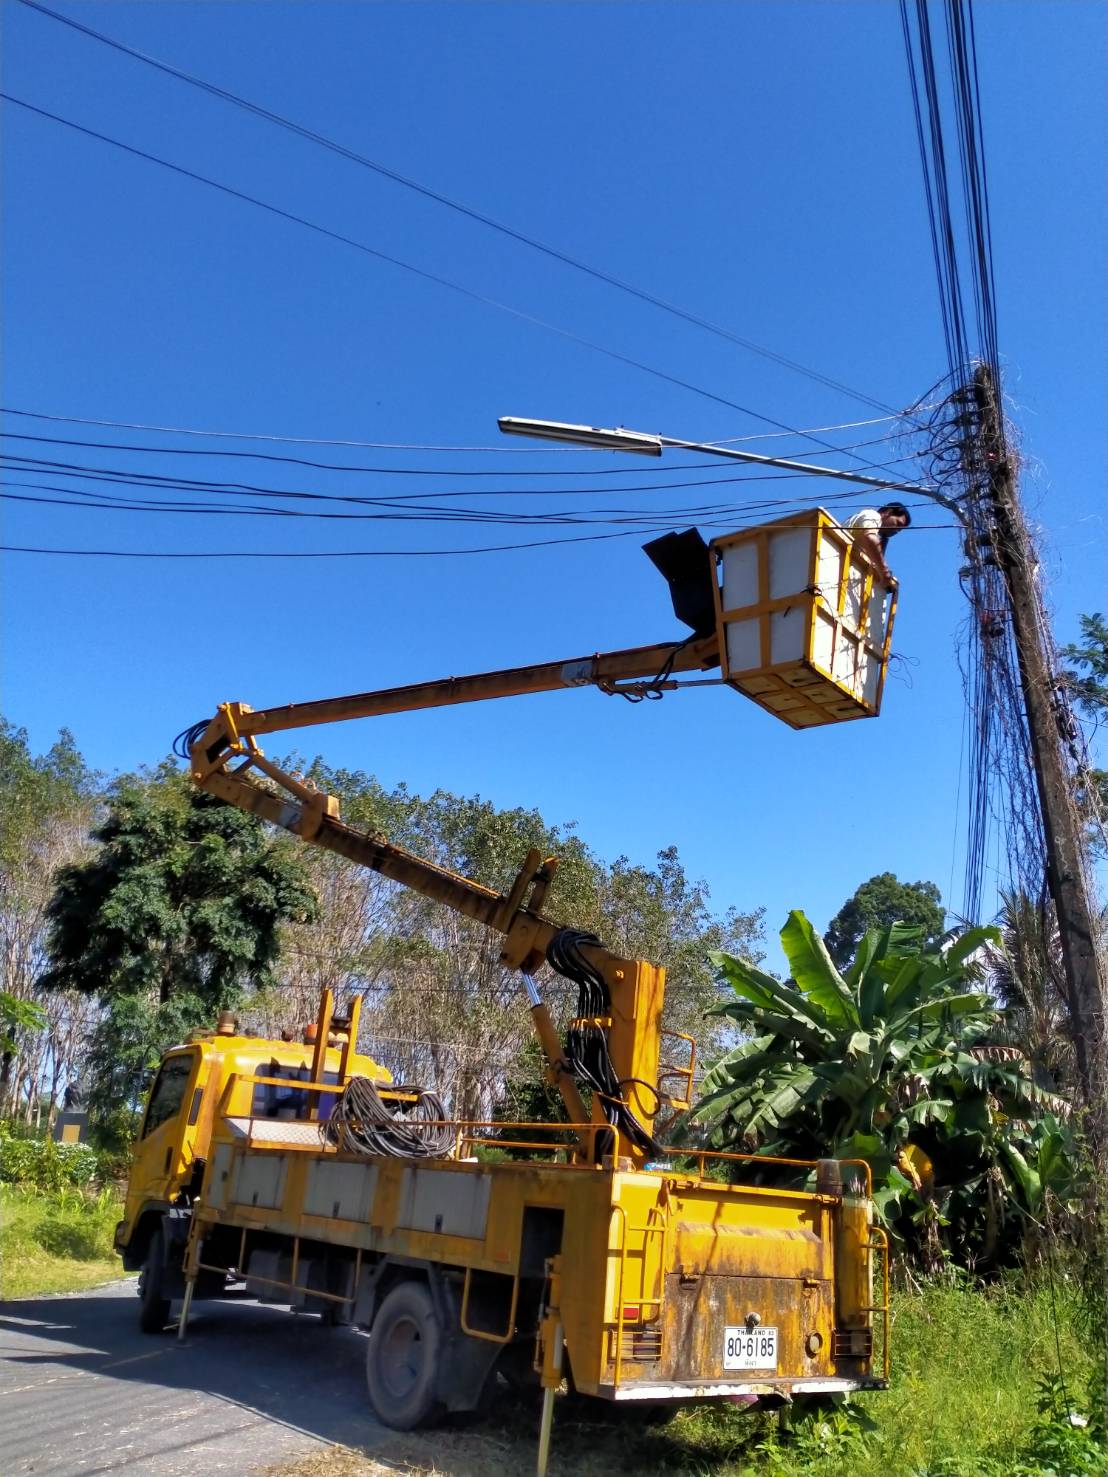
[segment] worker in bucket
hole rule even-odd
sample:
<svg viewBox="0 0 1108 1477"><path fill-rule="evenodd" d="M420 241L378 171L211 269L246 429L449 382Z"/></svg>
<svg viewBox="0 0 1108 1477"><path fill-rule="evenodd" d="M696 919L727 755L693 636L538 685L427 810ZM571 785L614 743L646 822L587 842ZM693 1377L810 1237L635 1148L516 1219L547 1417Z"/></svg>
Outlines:
<svg viewBox="0 0 1108 1477"><path fill-rule="evenodd" d="M885 551L890 538L911 524L911 516L907 508L901 502L890 502L876 509L863 509L849 518L846 525L853 538L869 552L885 579L891 583L893 577L885 557Z"/></svg>

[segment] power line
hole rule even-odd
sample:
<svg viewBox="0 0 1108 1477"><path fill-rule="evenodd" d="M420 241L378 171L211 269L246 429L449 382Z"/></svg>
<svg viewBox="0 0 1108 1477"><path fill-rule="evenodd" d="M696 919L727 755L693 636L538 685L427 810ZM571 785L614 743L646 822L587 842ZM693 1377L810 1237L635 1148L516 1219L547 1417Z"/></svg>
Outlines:
<svg viewBox="0 0 1108 1477"><path fill-rule="evenodd" d="M33 0L21 0L29 8L157 70L322 147L401 186L654 307L874 408L892 412L893 407L738 334L574 257L464 203L451 198L282 115L128 45Z"/></svg>
<svg viewBox="0 0 1108 1477"><path fill-rule="evenodd" d="M291 559L295 560L412 557L419 558L506 552L563 544L597 541L632 536L639 531L604 534L472 548L396 550L283 551L135 551L112 549L74 549L13 545L0 545L0 552L22 553L31 555L149 560Z"/></svg>
<svg viewBox="0 0 1108 1477"><path fill-rule="evenodd" d="M991 446L977 390L981 372L994 387L1000 384L995 281L972 0L945 0L944 13L952 126L945 126L930 8L924 0L915 0L913 29L907 0L899 1L947 359L949 391L929 419L937 443L931 457L931 479L955 493L965 531L963 567L958 577L971 606L962 672L970 715L966 763L967 827L963 915L980 917L986 874L994 870L999 881L1001 854L1009 880L1033 894L1041 884L1045 859L1044 818L1035 784L1009 591L995 551L1004 544L996 522L994 481L997 466L1008 458L1007 434L999 410L991 419ZM971 358L971 331L967 305L972 298L978 367ZM949 164L957 152L958 180Z"/></svg>
<svg viewBox="0 0 1108 1477"><path fill-rule="evenodd" d="M466 287L459 283L405 261L253 196L32 104L0 91L0 98L34 114L156 165L331 239L485 306L492 307L618 362L791 434L796 434L795 428L657 368L650 366L570 331ZM829 450L837 449L815 436L809 438ZM854 459L865 465L875 465L855 455Z"/></svg>
<svg viewBox="0 0 1108 1477"><path fill-rule="evenodd" d="M258 495L275 499L280 506L239 503L230 507L217 503L124 496L48 483L7 480L1 485L5 489L14 487L30 493L58 493L60 498L24 497L3 490L0 495L16 501L44 502L51 505L106 509L228 515L260 515L326 519L348 519L376 521L470 522L521 524L581 524L600 519L615 523L627 521L687 521L719 514L754 517L785 508L810 506L810 498L800 496L669 507L644 510L619 507L577 507L571 511L491 512L487 509L429 506L412 507L406 498L391 500L328 494L258 490ZM287 500L370 505L374 512L344 513L318 512L282 506ZM163 484L104 478L112 486L137 486L145 490L163 490ZM199 489L203 495L237 498L251 495L245 492L214 487ZM824 493L826 503L854 497L852 492ZM728 480L740 483L758 479L737 478ZM446 494L427 494L435 498Z"/></svg>
<svg viewBox="0 0 1108 1477"><path fill-rule="evenodd" d="M640 469L623 467L576 471L497 470L462 468L392 467L328 462L267 452L134 445L116 442L47 436L1 430L0 438L15 441L142 454L251 460L306 467L316 470L389 476L417 476L451 478L525 477L546 479L571 477L590 478L642 474ZM844 454L861 447L885 444L893 439L889 434L832 449ZM673 463L657 469L660 475L703 467L704 463L700 461L689 464ZM894 459L899 462L916 459L913 455ZM817 452L798 452L797 457L812 456ZM894 463L887 461L875 465L886 468ZM723 458L725 449L721 443L720 453Z"/></svg>
<svg viewBox="0 0 1108 1477"><path fill-rule="evenodd" d="M308 438L271 434L210 430L59 415L0 406L0 414L10 415L67 424L216 439L229 439L304 445L344 447L358 449L510 455L537 455L567 453L578 456L596 454L593 449L579 446L551 445L544 447L511 447L503 445L473 445L379 442L345 439ZM725 446L792 435L806 437L838 430L854 429L902 419L907 414L915 415L936 408L929 404L918 404L906 412L867 419L778 432L766 432L731 438L708 438L706 444Z"/></svg>
<svg viewBox="0 0 1108 1477"><path fill-rule="evenodd" d="M165 474L92 467L85 464L64 463L0 454L0 461L15 463L14 469L25 475L50 476L129 487L237 496L250 494L283 499L323 501L382 507L398 507L435 499L444 500L459 497L579 497L595 495L606 490L593 487L544 489L520 488L463 491L444 489L427 492L372 496L274 488L258 484L178 478ZM770 474L749 474L695 479L665 484L623 484L618 492L666 493L696 487L727 486L766 481L806 479L807 474L800 472L777 472Z"/></svg>
<svg viewBox="0 0 1108 1477"><path fill-rule="evenodd" d="M642 536L643 532L667 532L664 525L653 530L641 528L601 534L576 535L571 537L467 548L387 550L287 551L141 551L110 549L76 549L18 545L0 545L0 552L47 556L152 560L281 559L302 560L412 557L417 558L464 556L490 553L523 551L529 549ZM923 524L913 521L913 532L958 529L960 525L952 523ZM710 520L705 526L715 526Z"/></svg>
<svg viewBox="0 0 1108 1477"><path fill-rule="evenodd" d="M600 494L611 489L592 488L557 488L437 489L431 492L389 493L373 496L273 488L266 485L224 480L176 477L170 474L73 463L0 451L0 462L14 464L14 469L26 475L51 476L165 490L228 494L246 493L289 499L324 500L387 507L428 500L461 497L576 497ZM666 493L696 487L714 487L760 481L805 479L825 475L851 480L853 473L781 462L770 459L768 464L778 468L774 473L727 474L724 465L712 469L724 474L664 483L622 484L617 492ZM900 490L917 490L900 484Z"/></svg>
<svg viewBox="0 0 1108 1477"><path fill-rule="evenodd" d="M731 515L736 522L747 509L726 504L647 511L624 509L588 509L569 514L527 513L486 513L465 509L363 513L351 512L319 512L296 509L248 506L225 507L176 503L145 499L92 499L93 495L46 497L6 491L13 484L4 484L0 500L60 507L72 507L88 511L133 512L189 516L298 519L316 521L358 521L443 523L471 523L496 526L584 526L636 524L648 525L652 529ZM36 492L67 492L59 488L38 488Z"/></svg>

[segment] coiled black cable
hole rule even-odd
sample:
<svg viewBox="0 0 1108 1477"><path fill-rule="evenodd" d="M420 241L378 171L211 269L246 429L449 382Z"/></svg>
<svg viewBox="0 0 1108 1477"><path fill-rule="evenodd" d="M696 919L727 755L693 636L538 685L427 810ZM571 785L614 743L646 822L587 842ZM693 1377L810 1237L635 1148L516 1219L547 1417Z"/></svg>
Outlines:
<svg viewBox="0 0 1108 1477"><path fill-rule="evenodd" d="M177 735L173 741L172 749L176 756L187 761L190 757L190 750L204 732L211 719L204 719L190 726Z"/></svg>
<svg viewBox="0 0 1108 1477"><path fill-rule="evenodd" d="M326 1124L327 1134L342 1152L361 1155L376 1155L408 1159L443 1158L452 1152L455 1142L455 1129L445 1121L447 1115L441 1099L436 1092L408 1085L396 1085L395 1092L415 1095L415 1101L398 1103L395 1107L384 1102L371 1080L355 1076L347 1084L335 1105Z"/></svg>

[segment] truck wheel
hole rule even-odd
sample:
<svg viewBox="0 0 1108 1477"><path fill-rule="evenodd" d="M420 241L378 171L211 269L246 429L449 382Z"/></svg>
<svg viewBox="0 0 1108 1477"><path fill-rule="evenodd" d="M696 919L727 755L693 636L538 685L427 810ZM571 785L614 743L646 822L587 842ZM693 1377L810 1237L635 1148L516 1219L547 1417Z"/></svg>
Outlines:
<svg viewBox="0 0 1108 1477"><path fill-rule="evenodd" d="M366 1370L369 1398L376 1416L385 1424L396 1429L407 1430L433 1423L443 1412L437 1396L437 1383L444 1342L442 1326L427 1287L422 1282L406 1281L395 1287L384 1299L372 1324L368 1345Z"/></svg>
<svg viewBox="0 0 1108 1477"><path fill-rule="evenodd" d="M140 1328L144 1333L159 1334L164 1331L170 1312L170 1299L163 1295L164 1279L164 1234L159 1228L150 1239L138 1282L140 1302Z"/></svg>

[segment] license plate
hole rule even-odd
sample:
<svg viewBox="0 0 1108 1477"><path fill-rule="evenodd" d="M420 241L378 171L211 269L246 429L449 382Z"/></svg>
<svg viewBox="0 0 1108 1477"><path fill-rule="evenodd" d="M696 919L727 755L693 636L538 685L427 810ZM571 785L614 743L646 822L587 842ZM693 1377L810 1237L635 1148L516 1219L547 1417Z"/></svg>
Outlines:
<svg viewBox="0 0 1108 1477"><path fill-rule="evenodd" d="M725 1370L777 1370L778 1329L774 1327L726 1327L724 1332L723 1365Z"/></svg>

